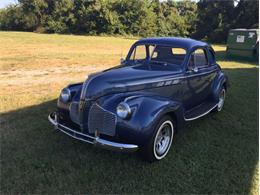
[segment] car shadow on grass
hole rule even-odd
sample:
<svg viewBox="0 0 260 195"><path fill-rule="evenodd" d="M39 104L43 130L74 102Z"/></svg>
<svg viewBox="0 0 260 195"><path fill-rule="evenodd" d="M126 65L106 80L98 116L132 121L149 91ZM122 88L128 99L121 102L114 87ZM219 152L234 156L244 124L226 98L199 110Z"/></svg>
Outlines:
<svg viewBox="0 0 260 195"><path fill-rule="evenodd" d="M125 154L103 150L73 139L61 133L55 132L47 119L48 114L56 108L56 100L9 112L1 115L1 189L2 193L161 193L249 193L252 189L257 190L257 182L255 177L258 160L258 69L253 68L249 69L225 69L230 79L231 88L228 93L224 110L220 113L209 115L193 122L188 123L185 128L180 130L175 138L173 147L166 158L162 162L146 163L137 153L131 154Z"/></svg>

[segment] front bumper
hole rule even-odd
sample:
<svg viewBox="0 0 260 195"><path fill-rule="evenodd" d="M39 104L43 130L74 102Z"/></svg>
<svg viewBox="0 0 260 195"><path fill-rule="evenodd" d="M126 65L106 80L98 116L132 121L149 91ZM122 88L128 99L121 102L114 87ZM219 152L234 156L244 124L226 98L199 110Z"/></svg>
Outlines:
<svg viewBox="0 0 260 195"><path fill-rule="evenodd" d="M99 136L94 137L90 135L85 134L72 129L59 123L58 122L56 113L51 113L48 117L48 119L53 126L54 124L55 129L56 129L68 135L69 136L81 141L96 145L107 149L119 151L133 152L137 150L138 150L138 146L133 144L126 144L113 142L97 137Z"/></svg>

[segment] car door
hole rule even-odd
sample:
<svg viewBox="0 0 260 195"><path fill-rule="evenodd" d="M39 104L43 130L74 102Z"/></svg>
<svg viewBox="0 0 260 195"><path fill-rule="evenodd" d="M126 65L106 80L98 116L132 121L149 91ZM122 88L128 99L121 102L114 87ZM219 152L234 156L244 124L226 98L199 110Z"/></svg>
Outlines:
<svg viewBox="0 0 260 195"><path fill-rule="evenodd" d="M188 110L207 101L211 93L211 87L216 74L216 70L215 66L212 66L210 61L209 60L209 53L208 48L197 48L191 53L188 64L185 76L186 76L185 88L183 96L184 98L184 105L186 110Z"/></svg>

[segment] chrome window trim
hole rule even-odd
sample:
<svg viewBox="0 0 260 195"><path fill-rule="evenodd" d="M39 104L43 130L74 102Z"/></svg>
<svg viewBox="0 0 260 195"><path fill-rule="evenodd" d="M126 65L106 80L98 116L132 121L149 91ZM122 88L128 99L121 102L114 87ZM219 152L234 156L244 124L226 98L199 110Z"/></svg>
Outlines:
<svg viewBox="0 0 260 195"><path fill-rule="evenodd" d="M161 46L176 48L180 48L185 50L186 52L185 57L182 63L179 65L177 66L183 67L185 64L185 60L186 60L188 56L187 57L188 53L188 49L184 47L172 47L172 45L170 44L152 44L148 43L142 44L144 43L137 43L133 44L126 57L126 62L127 60L131 60L130 57L131 59L132 52L134 52L133 50L137 49L136 48L136 46L143 45L148 46L146 45L150 45L154 46L154 49L152 53L152 55L155 49L158 45ZM148 60L150 60L150 55L149 58ZM131 51L131 56L130 54ZM135 48L132 48L133 47Z"/></svg>

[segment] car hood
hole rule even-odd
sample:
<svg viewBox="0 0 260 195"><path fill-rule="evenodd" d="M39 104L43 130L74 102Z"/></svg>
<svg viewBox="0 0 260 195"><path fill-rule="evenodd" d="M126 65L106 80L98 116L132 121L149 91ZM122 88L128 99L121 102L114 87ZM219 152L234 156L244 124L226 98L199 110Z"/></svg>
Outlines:
<svg viewBox="0 0 260 195"><path fill-rule="evenodd" d="M132 91L141 90L158 86L163 80L174 78L176 76L181 74L181 68L177 66L171 65L166 66L161 64L160 65L156 64L137 64L139 65L125 66L121 65L101 72L90 75L88 79L84 82L81 94L81 98L91 99L113 93L120 93Z"/></svg>

